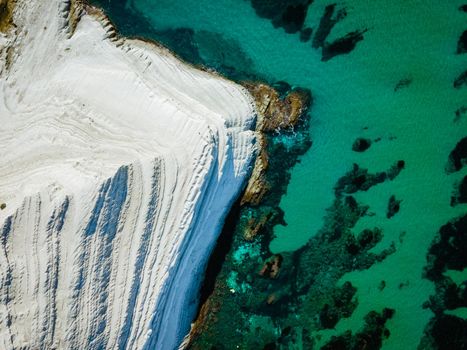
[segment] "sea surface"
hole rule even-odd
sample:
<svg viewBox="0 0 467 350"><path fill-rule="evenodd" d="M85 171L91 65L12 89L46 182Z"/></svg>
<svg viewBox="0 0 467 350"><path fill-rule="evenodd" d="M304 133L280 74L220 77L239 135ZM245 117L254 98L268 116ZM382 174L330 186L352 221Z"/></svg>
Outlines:
<svg viewBox="0 0 467 350"><path fill-rule="evenodd" d="M193 348L298 349L318 348L339 349L456 349L467 346L467 241L466 168L467 139L467 106L467 64L467 33L467 3L460 1L376 0L316 1L292 0L95 0L90 2L103 7L122 35L143 37L161 42L186 61L215 70L236 81L260 81L310 89L313 99L306 126L312 145L289 170L282 183L284 190L277 202L283 216L279 223L272 225L270 235L260 240L260 245L235 239L230 256L254 266L246 272L230 258L226 259L216 285L226 285L231 294L219 292L216 297L231 313L233 327L216 325L228 311L218 311L217 321L208 321L203 335L193 342ZM279 254L285 262L279 285L257 282L262 264ZM279 302L247 302L237 295L255 292L256 286L260 295L274 296ZM364 209L347 224L348 212L341 208L351 202ZM352 291L346 306L329 297L340 290ZM372 243L364 246L362 232L372 229ZM330 238L331 224L344 226ZM356 251L351 251L348 241L358 240ZM281 142L295 142L289 133ZM311 271L301 272L306 260ZM349 182L349 186L339 190L339 184Z"/></svg>

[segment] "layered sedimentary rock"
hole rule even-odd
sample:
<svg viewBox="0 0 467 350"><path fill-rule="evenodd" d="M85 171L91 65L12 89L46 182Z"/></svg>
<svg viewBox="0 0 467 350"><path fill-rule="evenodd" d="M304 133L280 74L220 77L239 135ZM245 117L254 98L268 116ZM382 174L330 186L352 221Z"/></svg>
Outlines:
<svg viewBox="0 0 467 350"><path fill-rule="evenodd" d="M0 297L0 348L121 349L174 349L188 329L196 307L197 289L208 256L227 212L244 184L255 150L253 127L256 112L253 100L245 89L218 77L195 69L177 60L167 51L152 44L118 37L110 24L98 10L61 0L37 1L17 0L13 14L13 25L0 35Z"/></svg>

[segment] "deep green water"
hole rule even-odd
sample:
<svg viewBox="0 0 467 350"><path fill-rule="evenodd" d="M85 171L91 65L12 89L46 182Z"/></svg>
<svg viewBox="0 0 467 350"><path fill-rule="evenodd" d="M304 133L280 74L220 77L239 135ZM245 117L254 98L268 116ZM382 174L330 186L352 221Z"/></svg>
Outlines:
<svg viewBox="0 0 467 350"><path fill-rule="evenodd" d="M467 113L461 111L467 103L467 86L454 88L454 80L467 69L467 54L457 53L459 37L467 27L467 13L459 9L463 1L428 1L351 0L337 3L330 18L346 13L324 36L324 50L329 49L329 44L351 32L359 31L363 37L350 52L327 58L317 40L326 26L320 25L330 0L318 0L309 5L307 1L213 0L94 0L107 11L122 34L150 38L164 43L185 60L212 68L235 80L262 80L271 83L282 81L312 90L314 103L311 110L309 130L313 145L292 168L286 194L279 200L286 224L273 227L274 237L260 253L257 245L236 240L230 256L255 265L250 272L241 271L233 258L219 277L238 293L248 293L255 286L253 270L258 271L269 253L277 253L303 261L312 247L328 247L323 256L335 255L335 262L350 256L340 254L341 245L318 244L329 230L329 213L337 210L334 204L343 195L336 195L335 187L338 180L351 170L354 163L372 173L384 171L401 159L406 165L396 178L351 194L358 204L369 208L355 223L345 228L345 235L356 235L365 229L380 228L382 236L367 253L377 254L392 249L391 253L363 268L341 268L345 263L334 265L326 272L316 266L316 274L333 275L332 286L320 286L315 280L306 292L289 292L296 298L281 309L280 315L237 301L240 329L231 328L231 334L222 334L230 340L219 343L219 329L205 336L198 348L209 344L230 349L236 343L242 348L252 348L249 337L272 339L277 348L291 349L323 346L333 336L348 330L357 332L363 328L365 315L374 310L380 313L383 308L395 309L394 315L385 323L390 335L383 340L383 349L403 349L430 348L420 341L428 324L436 311L438 316L447 308L460 320L465 320L467 300L445 308L423 307L433 294L440 296L435 279L426 279L427 254L441 226L467 212L466 204L450 205L455 185L467 174L466 167L450 174L446 171L449 155L459 141L467 135ZM355 308L332 327L327 329L315 321L318 316L304 313L322 306L307 306L307 298L343 285L348 280L356 290L352 300L357 302ZM467 278L466 265L447 265L441 274L459 289ZM303 328L311 340L290 341L280 336L287 322ZM351 146L359 136L372 141L369 150L355 153ZM400 211L391 218L387 217L388 200L393 195L400 201ZM467 249L464 241L456 250L465 264ZM309 275L290 273L289 280ZM271 287L259 285L267 296ZM341 273L335 274L332 269L342 269ZM285 141L294 142L290 134ZM314 31L308 39L309 29Z"/></svg>

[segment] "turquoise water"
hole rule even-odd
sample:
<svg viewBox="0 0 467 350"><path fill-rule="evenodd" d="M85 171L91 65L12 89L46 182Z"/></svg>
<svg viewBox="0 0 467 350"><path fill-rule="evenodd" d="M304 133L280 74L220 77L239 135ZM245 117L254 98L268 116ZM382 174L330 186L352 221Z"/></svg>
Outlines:
<svg viewBox="0 0 467 350"><path fill-rule="evenodd" d="M435 291L435 284L422 276L427 261L426 254L440 227L451 219L467 212L466 205L449 206L454 184L466 175L465 169L447 176L445 169L449 154L459 140L467 135L467 115L455 116L455 111L467 104L467 89L453 89L453 82L467 67L467 55L456 54L459 36L467 27L467 13L460 11L461 1L417 1L359 0L339 2L335 10L345 9L347 15L333 27L326 41L331 42L353 31L365 31L362 38L351 52L323 61L321 49L312 48L311 40L303 41L300 32L274 25L270 19L259 17L249 0L142 0L114 1L101 0L95 2L105 7L123 34L146 36L163 42L186 60L211 67L236 80L260 79L270 82L285 81L294 86L309 88L314 96L310 128L313 145L292 170L287 192L280 201L286 225L277 225L274 229L275 237L268 245L272 253L292 252L302 247L324 227L325 217L335 198L334 188L337 180L350 170L355 163L373 173L385 170L398 160L405 160L406 167L397 178L354 194L355 200L369 206L369 215L363 216L352 230L355 234L366 228L379 227L385 235L372 251L379 252L395 243L396 252L368 269L346 273L340 281L350 281L357 290L358 305L350 317L341 319L334 328L316 331L316 346L325 344L332 335L337 335L348 329L355 331L362 327L364 316L371 311L389 307L395 310L395 315L386 323L391 335L383 343L383 349L416 349L433 312L422 306ZM300 28L312 28L315 36L328 1L316 0L309 7ZM388 200L392 194L401 200L400 211L389 220L386 215ZM374 141L366 152L353 152L352 145L358 136ZM467 279L465 270L448 272L459 285ZM449 312L465 319L465 308ZM383 278L386 284L384 290L378 287ZM296 4L304 1L289 1Z"/></svg>

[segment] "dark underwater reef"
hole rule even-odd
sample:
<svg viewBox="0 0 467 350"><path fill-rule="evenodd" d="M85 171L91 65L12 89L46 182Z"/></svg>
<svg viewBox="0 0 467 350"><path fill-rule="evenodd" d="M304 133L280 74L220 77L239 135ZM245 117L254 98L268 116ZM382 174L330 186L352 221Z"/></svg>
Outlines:
<svg viewBox="0 0 467 350"><path fill-rule="evenodd" d="M329 208L323 229L303 247L294 252L272 254L269 250L269 243L273 236L273 226L284 223L283 214L277 207L281 197L285 192L289 169L296 162L296 157L309 147L301 145L300 140L307 140L307 137L297 137L293 148L285 148L281 141L288 133L269 135L270 153L275 155L266 175L272 184L271 190L260 205L239 207L237 223L232 229L232 245L216 281L214 292L207 300L200 331L194 335L191 349L230 349L241 343L242 348L275 349L302 346L308 350L316 342L312 331L333 328L341 318L351 316L359 301L355 298L356 288L348 281L339 286L338 281L348 271L368 269L375 263L383 260L395 251L395 244L390 245L377 254L369 252L384 237L381 228L368 228L356 234L351 231L359 219L368 214L368 206L358 203L352 194L359 191L364 191L383 182L393 180L405 168L405 162L401 160L395 162L385 170L373 174L356 164L336 182L334 204ZM371 311L365 318L365 326L357 333L346 332L338 337L332 338L326 348L356 349L363 344L380 347L383 339L390 335L384 324L394 314L393 309ZM244 238L251 218L261 221L262 216L268 218L256 237ZM233 273L242 290L233 291L227 282ZM270 320L251 330L251 319L257 317ZM299 136L307 130L306 124L308 116L304 116L304 124L294 131ZM240 251L246 251L240 262L235 256ZM384 289L386 283L382 280L379 288Z"/></svg>
<svg viewBox="0 0 467 350"><path fill-rule="evenodd" d="M424 277L435 283L435 294L424 304L424 308L430 308L434 315L425 329L425 335L420 344L419 349L436 349L440 350L463 349L467 348L467 321L457 316L446 314L447 311L467 306L467 279L458 284L444 273L449 270L463 271L467 266L467 213L449 221L440 228L429 249L427 256L427 264L424 271ZM445 170L449 174L460 171L467 163L467 136L458 142L448 156L448 165ZM467 175L457 185L451 201L452 206L467 202Z"/></svg>

